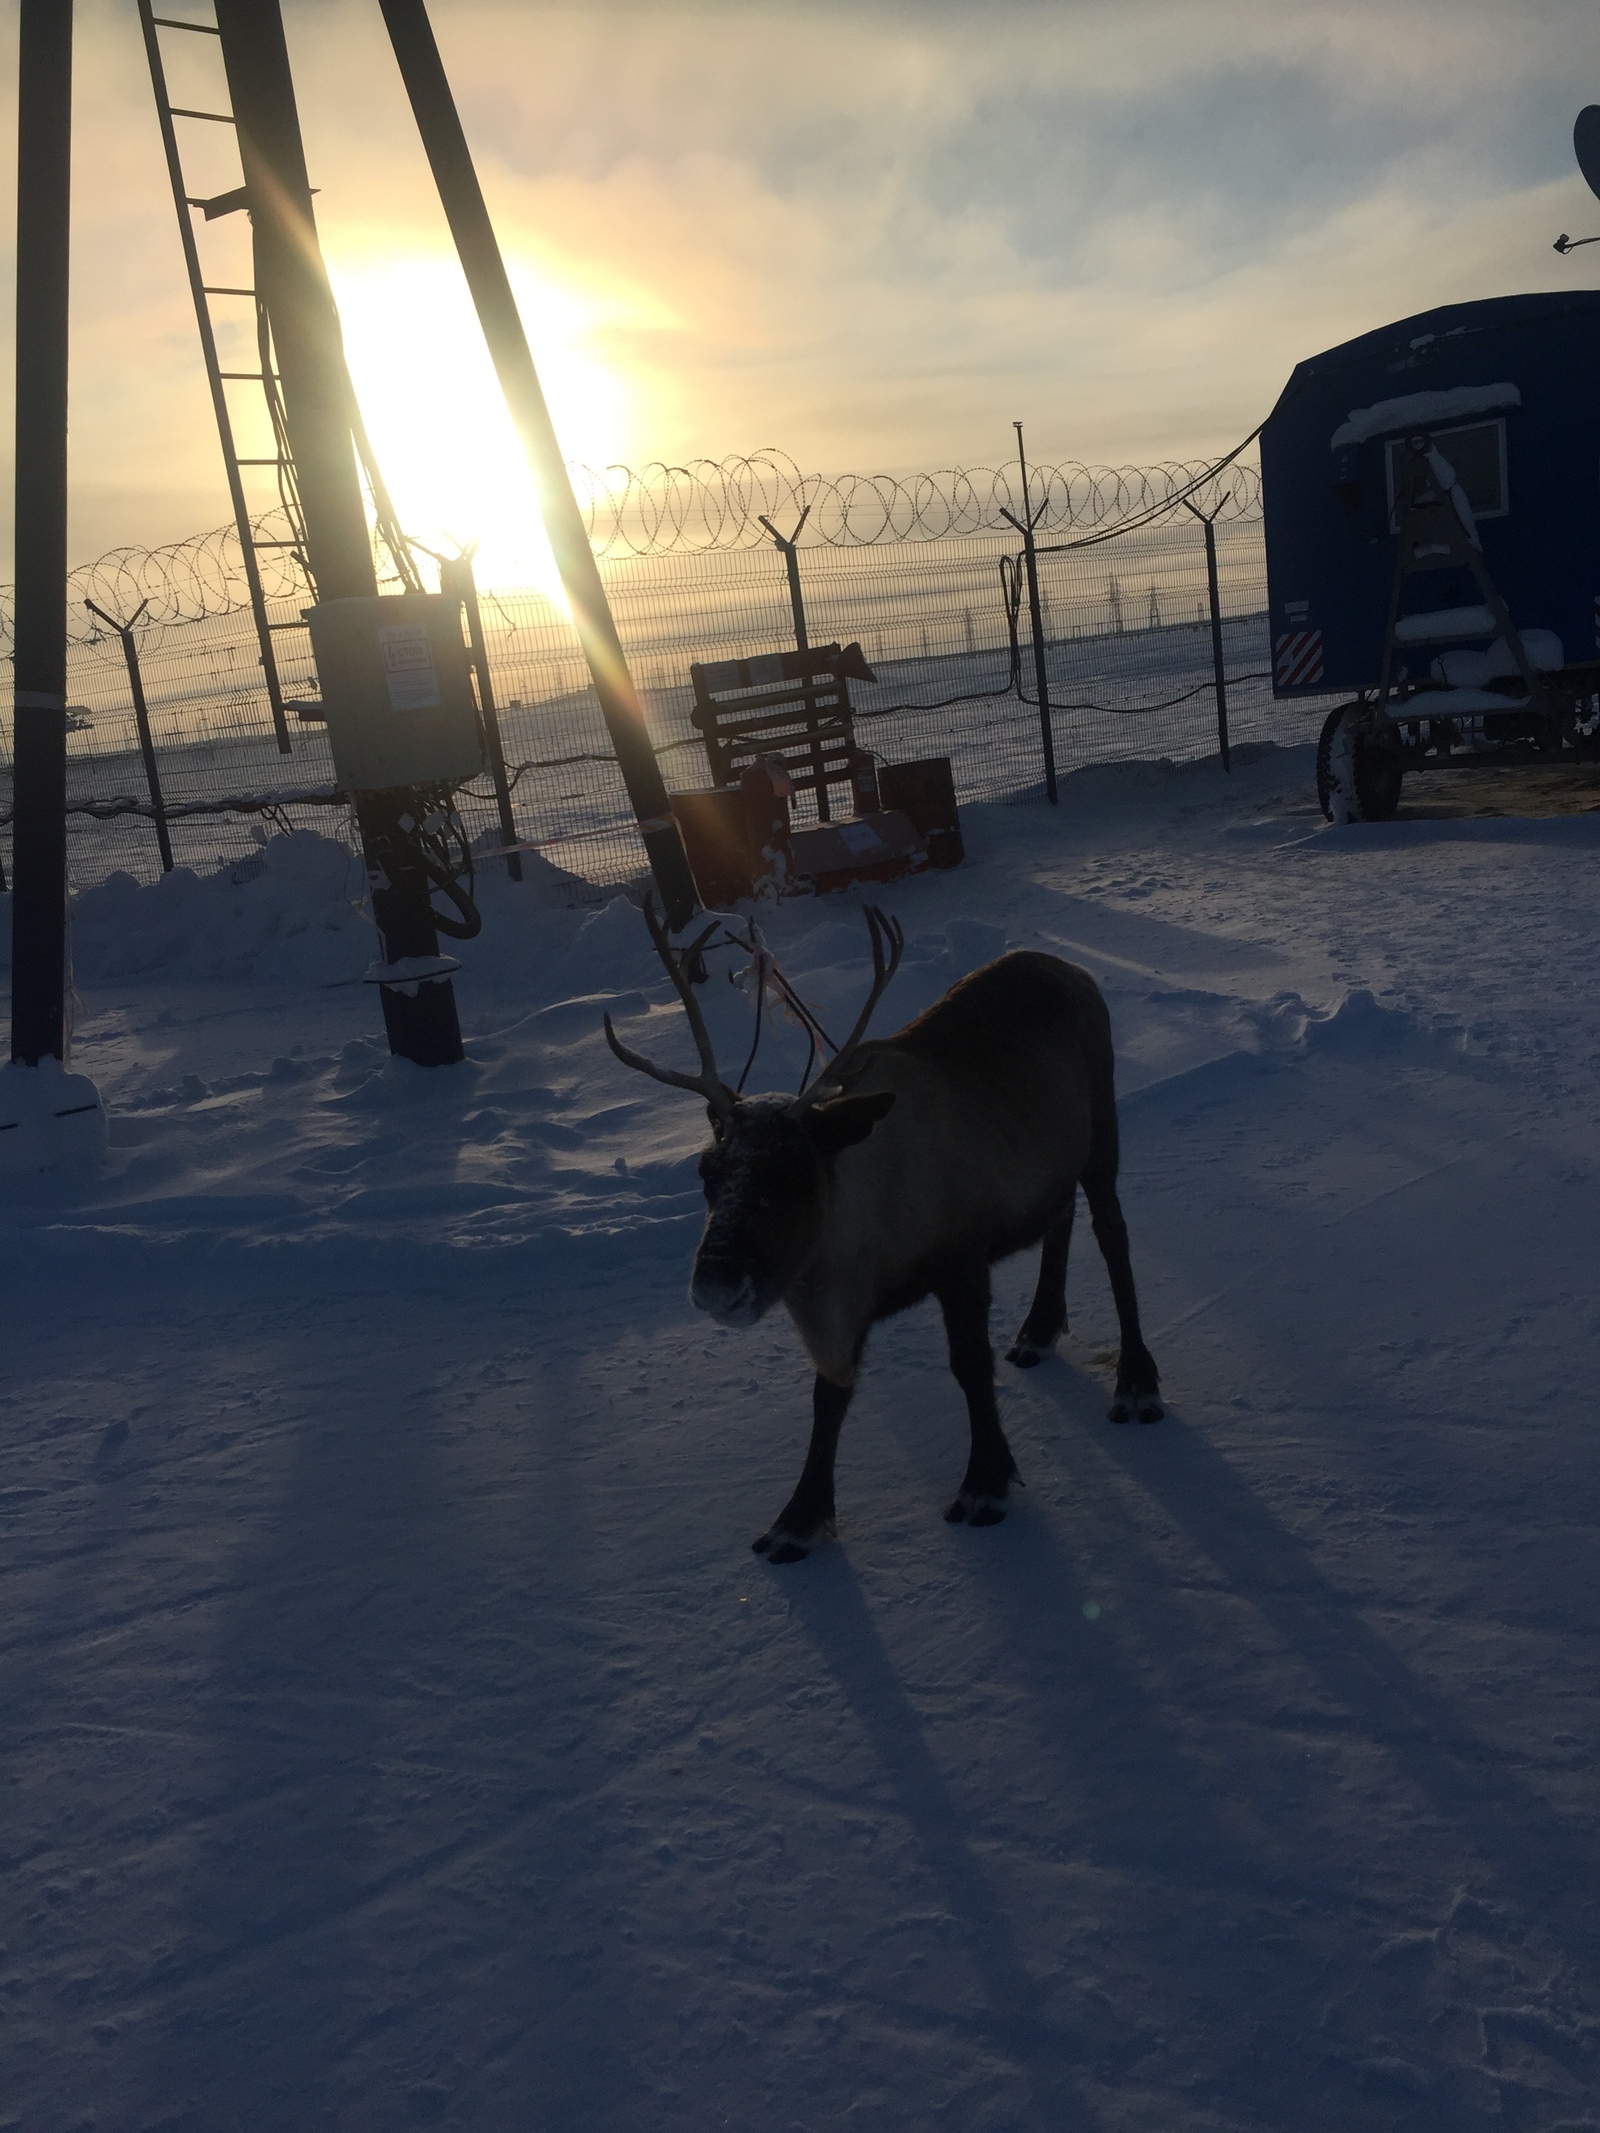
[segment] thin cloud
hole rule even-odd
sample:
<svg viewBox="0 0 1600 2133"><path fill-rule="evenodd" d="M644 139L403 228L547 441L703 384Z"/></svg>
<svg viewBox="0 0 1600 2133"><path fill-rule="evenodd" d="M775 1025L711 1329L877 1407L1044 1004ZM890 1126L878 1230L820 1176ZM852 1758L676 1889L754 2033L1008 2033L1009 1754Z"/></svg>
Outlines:
<svg viewBox="0 0 1600 2133"><path fill-rule="evenodd" d="M1262 414L1296 359L1332 341L1439 302L1592 281L1586 259L1552 255L1555 232L1600 226L1571 161L1570 132L1593 42L1589 6L1174 4L671 5L589 0L581 7L435 3L434 19L505 249L549 358L557 417L586 456L633 460L779 445L812 466L904 469L1000 457L1019 413L1043 454L1112 459L1189 455L1229 444ZM74 381L74 551L175 536L226 511L135 23L110 0L80 2ZM364 322L357 364L406 364L407 277L451 334L475 331L377 11L349 0L286 10L324 242L351 303L379 287L395 310L392 338ZM413 419L437 424L447 452L454 396L433 371ZM463 389L484 392L484 369L462 358ZM583 363L597 366L605 389L581 390Z"/></svg>

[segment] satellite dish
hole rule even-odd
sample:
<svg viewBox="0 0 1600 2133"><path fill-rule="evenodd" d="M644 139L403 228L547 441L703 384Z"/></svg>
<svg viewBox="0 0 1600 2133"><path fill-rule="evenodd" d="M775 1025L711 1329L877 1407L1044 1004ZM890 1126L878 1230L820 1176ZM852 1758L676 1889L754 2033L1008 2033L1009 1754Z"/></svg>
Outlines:
<svg viewBox="0 0 1600 2133"><path fill-rule="evenodd" d="M1581 173L1592 192L1600 197L1600 105L1590 105L1580 112L1574 126L1574 150Z"/></svg>

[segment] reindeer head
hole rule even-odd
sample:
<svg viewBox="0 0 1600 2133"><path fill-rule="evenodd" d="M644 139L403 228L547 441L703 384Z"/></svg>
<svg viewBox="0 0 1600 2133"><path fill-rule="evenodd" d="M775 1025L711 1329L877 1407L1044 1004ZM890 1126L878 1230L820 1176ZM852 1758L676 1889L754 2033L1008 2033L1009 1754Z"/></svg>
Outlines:
<svg viewBox="0 0 1600 2133"><path fill-rule="evenodd" d="M664 1083L703 1095L714 1135L698 1166L708 1202L707 1223L695 1257L691 1299L724 1325L751 1326L781 1298L809 1260L835 1159L842 1151L866 1138L896 1100L890 1091L854 1096L840 1091L879 998L897 970L904 947L903 929L874 908L866 911L875 968L871 992L848 1038L803 1095L741 1099L719 1074L709 1033L683 967L709 934L677 956L651 901L644 910L653 942L681 997L702 1063L698 1077L661 1068L621 1044L607 1015L606 1039L620 1060Z"/></svg>

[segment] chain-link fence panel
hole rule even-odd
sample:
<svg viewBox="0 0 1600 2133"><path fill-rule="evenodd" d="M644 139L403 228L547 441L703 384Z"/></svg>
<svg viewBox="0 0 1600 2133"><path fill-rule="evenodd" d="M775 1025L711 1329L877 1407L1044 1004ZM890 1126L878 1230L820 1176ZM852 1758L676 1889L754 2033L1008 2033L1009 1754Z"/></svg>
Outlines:
<svg viewBox="0 0 1600 2133"><path fill-rule="evenodd" d="M1036 669L1019 538L1000 518L996 475L993 494L949 486L919 498L915 484L830 485L796 549L805 624L812 645L858 642L876 680L851 684L859 742L888 762L949 755L961 799L1002 799L1034 793L1044 777ZM1121 501L1139 503L1145 518L1110 538L1072 531L1115 512L1105 490L1049 469L1062 493L1051 520L1068 540L1040 544L1038 566L1047 686L1058 771L1126 757L1193 757L1217 751L1218 727L1204 533L1188 511L1149 516L1154 475L1122 478ZM324 729L293 712L317 694L297 587L284 583L269 604L290 722L290 754L277 747L250 612L219 597L228 557L213 540L184 595L158 600L135 634L175 861L198 870L249 863L265 829L296 824L350 837L349 809L337 790ZM784 559L753 513L794 503L768 467L768 484L746 496L730 475L712 545L679 494L652 498L671 540L655 547L637 494L614 499L601 568L669 790L690 791L711 782L704 742L692 724L691 662L751 657L793 647L796 629ZM579 644L562 604L541 592L484 589L479 601L519 836L579 880L601 888L637 877L644 855ZM77 888L120 870L151 879L160 867L120 639L85 616L69 653L69 865ZM1263 532L1248 470L1232 468L1215 534L1231 739L1302 739L1315 732L1318 707L1271 697ZM160 557L79 573L98 595L145 595ZM502 842L487 775L460 794L466 826L484 851ZM0 729L0 806L9 865L10 714ZM1157 470L1169 491L1181 470Z"/></svg>

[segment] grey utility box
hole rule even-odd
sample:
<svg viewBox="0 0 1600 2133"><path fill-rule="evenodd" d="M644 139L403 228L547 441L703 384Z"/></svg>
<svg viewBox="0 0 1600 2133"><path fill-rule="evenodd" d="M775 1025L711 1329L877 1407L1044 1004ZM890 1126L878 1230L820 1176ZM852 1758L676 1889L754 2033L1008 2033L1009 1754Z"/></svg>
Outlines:
<svg viewBox="0 0 1600 2133"><path fill-rule="evenodd" d="M335 772L341 786L350 791L371 791L415 785L460 783L484 769L481 732L462 627L460 600L437 594L407 593L328 600L304 611L311 636Z"/></svg>

